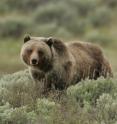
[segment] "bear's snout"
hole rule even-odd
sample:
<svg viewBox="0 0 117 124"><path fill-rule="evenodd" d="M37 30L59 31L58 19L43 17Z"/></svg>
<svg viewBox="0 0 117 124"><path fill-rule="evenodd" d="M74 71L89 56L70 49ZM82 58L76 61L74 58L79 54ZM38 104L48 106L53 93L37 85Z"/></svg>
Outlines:
<svg viewBox="0 0 117 124"><path fill-rule="evenodd" d="M39 59L38 55L36 51L33 51L31 55L30 56L30 65L35 66L39 64Z"/></svg>
<svg viewBox="0 0 117 124"><path fill-rule="evenodd" d="M31 61L31 65L38 65L38 60L36 59L32 59Z"/></svg>

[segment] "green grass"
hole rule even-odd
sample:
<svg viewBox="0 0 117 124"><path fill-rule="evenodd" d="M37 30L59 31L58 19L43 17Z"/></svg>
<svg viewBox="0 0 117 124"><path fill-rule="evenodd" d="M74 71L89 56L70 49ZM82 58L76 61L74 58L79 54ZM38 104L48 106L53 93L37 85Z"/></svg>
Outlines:
<svg viewBox="0 0 117 124"><path fill-rule="evenodd" d="M117 72L117 59L116 55L117 51L117 44L115 44L110 47L104 48L104 52L106 57L109 61L111 64L113 72Z"/></svg>
<svg viewBox="0 0 117 124"><path fill-rule="evenodd" d="M12 40L6 40L4 39L0 41L0 58L1 56L0 63L0 73L9 73L14 72L23 68L23 64L21 62L20 57L20 53L21 45L22 43L16 40L17 41L15 41L11 39Z"/></svg>

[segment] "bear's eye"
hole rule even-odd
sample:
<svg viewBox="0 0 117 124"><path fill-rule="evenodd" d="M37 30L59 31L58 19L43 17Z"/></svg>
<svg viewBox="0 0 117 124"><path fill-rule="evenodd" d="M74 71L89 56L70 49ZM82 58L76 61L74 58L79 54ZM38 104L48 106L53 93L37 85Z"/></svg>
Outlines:
<svg viewBox="0 0 117 124"><path fill-rule="evenodd" d="M29 53L32 53L32 49L27 49L28 54Z"/></svg>

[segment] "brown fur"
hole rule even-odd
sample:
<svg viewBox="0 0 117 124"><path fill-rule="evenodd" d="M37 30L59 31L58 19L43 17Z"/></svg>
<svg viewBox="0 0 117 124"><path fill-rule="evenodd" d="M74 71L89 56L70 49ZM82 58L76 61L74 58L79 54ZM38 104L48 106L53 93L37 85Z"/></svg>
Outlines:
<svg viewBox="0 0 117 124"><path fill-rule="evenodd" d="M22 48L21 53L21 57L26 65L28 65L30 72L32 76L35 81L42 81L44 86L44 89L48 89L52 87L53 86L53 84L56 89L63 89L67 87L72 84L76 84L77 83L83 79L89 78L90 79L96 79L101 76L102 76L106 78L108 76L112 77L113 76L111 68L109 63L105 58L100 47L97 46L89 43L76 42L72 43L66 43L66 44L61 41L57 39L51 38L27 37L29 38L25 38L25 42ZM38 61L38 65L35 66L31 65L31 59L35 57ZM44 58L39 54L39 50L43 50L44 54ZM31 49L31 51L29 50L27 49Z"/></svg>

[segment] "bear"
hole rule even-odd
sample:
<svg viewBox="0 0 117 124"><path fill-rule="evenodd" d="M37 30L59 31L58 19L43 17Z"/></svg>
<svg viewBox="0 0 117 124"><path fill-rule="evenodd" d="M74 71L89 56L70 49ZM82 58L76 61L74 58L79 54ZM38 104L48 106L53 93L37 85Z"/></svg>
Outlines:
<svg viewBox="0 0 117 124"><path fill-rule="evenodd" d="M43 86L44 91L50 90L53 87L59 90L63 90L67 88L68 86L73 85L77 83L82 80L85 80L86 78L95 80L101 76L105 77L103 78L109 77L113 77L112 69L111 68L110 64L103 54L101 48L97 45L91 43L78 41L76 42L64 42L61 40L56 38L50 37L33 37L29 35L28 35L24 37L24 43L21 49L21 55L20 53L21 58L25 64L29 67L29 71L34 81L42 86Z"/></svg>

